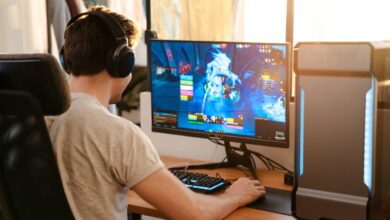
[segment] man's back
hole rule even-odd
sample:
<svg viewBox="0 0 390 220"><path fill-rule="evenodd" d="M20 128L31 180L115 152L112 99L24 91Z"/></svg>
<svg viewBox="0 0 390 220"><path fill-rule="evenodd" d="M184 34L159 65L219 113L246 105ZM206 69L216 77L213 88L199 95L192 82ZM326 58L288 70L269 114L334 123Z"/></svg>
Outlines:
<svg viewBox="0 0 390 220"><path fill-rule="evenodd" d="M72 105L68 112L55 119L50 128L50 134L52 139L57 160L68 201L77 219L127 219L127 190L143 179L163 166L155 150L150 142L137 126L126 120L111 114L106 109L95 97L84 93L72 93Z"/></svg>

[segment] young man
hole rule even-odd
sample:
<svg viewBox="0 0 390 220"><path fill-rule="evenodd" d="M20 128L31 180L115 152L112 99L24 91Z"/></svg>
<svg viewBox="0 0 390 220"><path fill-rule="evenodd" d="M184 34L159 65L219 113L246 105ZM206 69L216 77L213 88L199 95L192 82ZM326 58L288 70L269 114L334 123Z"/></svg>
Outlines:
<svg viewBox="0 0 390 220"><path fill-rule="evenodd" d="M124 74L119 77L112 73L111 63L112 49L118 46L112 30L97 16L87 15L79 18L68 26L65 35L65 43L62 51L66 69L70 73L69 84L72 97L72 104L68 111L54 120L50 128L50 132L62 180L68 201L76 219L127 219L127 189L132 189L144 199L154 206L170 219L221 219L237 208L246 204L265 194L263 186L257 181L241 178L235 182L223 193L217 196L211 196L194 193L185 186L165 168L152 144L139 128L129 121L109 113L106 108L108 104L119 101L122 93L131 79L131 74ZM113 17L118 23L127 37L129 47L133 47L138 39L138 29L134 22L103 7L93 7L88 11L103 13Z"/></svg>

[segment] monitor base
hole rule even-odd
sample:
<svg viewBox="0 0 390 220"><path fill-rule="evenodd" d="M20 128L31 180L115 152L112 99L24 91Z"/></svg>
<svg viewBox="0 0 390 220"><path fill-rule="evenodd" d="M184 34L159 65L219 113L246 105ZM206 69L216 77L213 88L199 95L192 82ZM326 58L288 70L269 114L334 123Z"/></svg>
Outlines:
<svg viewBox="0 0 390 220"><path fill-rule="evenodd" d="M254 179L259 180L258 176L256 172L255 163L254 159L252 157L251 152L247 147L245 143L240 143L240 147L239 148L233 147L235 148L232 147L229 141L224 141L224 144L226 152L226 162L221 162L201 164L195 164L193 165L170 168L171 170L184 169L184 168L191 169L211 169L226 168L230 168L238 166L242 166L249 169L250 172L253 178ZM238 151L242 153L241 154L236 152Z"/></svg>

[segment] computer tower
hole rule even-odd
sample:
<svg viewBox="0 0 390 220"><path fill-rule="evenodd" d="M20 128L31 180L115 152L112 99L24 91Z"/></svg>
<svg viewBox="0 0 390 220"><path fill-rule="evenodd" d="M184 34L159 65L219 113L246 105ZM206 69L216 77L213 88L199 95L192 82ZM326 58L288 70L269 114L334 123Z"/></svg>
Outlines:
<svg viewBox="0 0 390 220"><path fill-rule="evenodd" d="M390 219L390 77L378 83L378 99L377 122L377 142L376 167L374 175L376 181L374 194L370 206L370 216L372 216L372 219ZM388 63L388 69L390 66Z"/></svg>
<svg viewBox="0 0 390 220"><path fill-rule="evenodd" d="M386 79L390 78L390 43L382 42L302 42L295 46L294 66L296 77L296 172L292 203L293 213L299 219L383 219L390 218L390 148L389 144L390 124L388 102L384 101L385 96L377 97L380 92L386 95Z"/></svg>

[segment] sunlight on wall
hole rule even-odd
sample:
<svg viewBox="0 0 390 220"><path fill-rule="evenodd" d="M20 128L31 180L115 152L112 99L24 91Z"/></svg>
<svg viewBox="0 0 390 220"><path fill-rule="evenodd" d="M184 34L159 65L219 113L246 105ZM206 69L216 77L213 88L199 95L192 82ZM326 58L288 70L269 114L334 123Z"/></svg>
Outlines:
<svg viewBox="0 0 390 220"><path fill-rule="evenodd" d="M390 40L390 13L388 13L390 6L390 0L302 0L295 0L295 25L294 42L303 41L367 41Z"/></svg>
<svg viewBox="0 0 390 220"><path fill-rule="evenodd" d="M286 9L287 5L287 0L245 0L244 3L245 3L243 7L244 11L242 15L245 16L245 21L243 25L244 37L242 40L247 41L274 42L285 42Z"/></svg>

